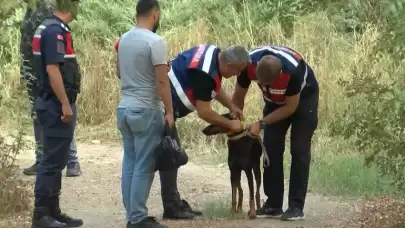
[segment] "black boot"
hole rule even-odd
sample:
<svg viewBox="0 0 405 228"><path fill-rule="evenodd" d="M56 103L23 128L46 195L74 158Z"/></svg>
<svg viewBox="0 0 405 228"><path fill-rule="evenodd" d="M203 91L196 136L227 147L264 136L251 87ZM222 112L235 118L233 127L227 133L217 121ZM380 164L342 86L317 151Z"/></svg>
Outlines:
<svg viewBox="0 0 405 228"><path fill-rule="evenodd" d="M164 220L190 220L195 218L195 215L194 215L190 213L180 209L179 207L178 209L176 209L164 210L163 217Z"/></svg>
<svg viewBox="0 0 405 228"><path fill-rule="evenodd" d="M54 196L50 198L49 205L50 211L50 215L57 220L66 224L68 228L69 227L79 227L83 225L83 221L80 219L76 219L69 216L61 212L60 206L59 203L59 196Z"/></svg>
<svg viewBox="0 0 405 228"><path fill-rule="evenodd" d="M165 202L164 204L164 208L163 219L176 220L187 220L194 219L195 217L195 215L189 211L184 208L183 204L179 199L178 203L177 201Z"/></svg>
<svg viewBox="0 0 405 228"><path fill-rule="evenodd" d="M67 228L66 224L58 221L54 218L50 216L50 212L48 206L47 207L48 200L40 199L36 199L34 213L33 212L32 224L31 228Z"/></svg>
<svg viewBox="0 0 405 228"><path fill-rule="evenodd" d="M182 208L183 210L196 216L202 216L202 212L200 211L193 210L187 201L183 199L181 202L182 204Z"/></svg>
<svg viewBox="0 0 405 228"><path fill-rule="evenodd" d="M39 162L34 163L32 166L31 166L27 168L26 167L23 171L23 173L26 175L33 176L31 175L36 175L37 169L37 165L38 167Z"/></svg>

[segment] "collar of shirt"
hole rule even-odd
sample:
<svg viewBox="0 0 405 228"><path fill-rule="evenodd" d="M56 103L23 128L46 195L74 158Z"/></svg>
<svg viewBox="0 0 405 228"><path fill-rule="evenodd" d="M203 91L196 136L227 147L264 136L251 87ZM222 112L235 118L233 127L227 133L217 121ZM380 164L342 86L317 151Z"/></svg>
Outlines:
<svg viewBox="0 0 405 228"><path fill-rule="evenodd" d="M62 27L64 27L64 29L68 32L70 32L71 29L68 24L66 24L63 20L58 17L54 15L53 14L52 18L62 23Z"/></svg>
<svg viewBox="0 0 405 228"><path fill-rule="evenodd" d="M219 69L220 64L219 61L219 54L221 51L221 50L219 47L216 51L214 57L215 55L215 62L218 69L217 68L218 74L219 75L222 77L222 76Z"/></svg>

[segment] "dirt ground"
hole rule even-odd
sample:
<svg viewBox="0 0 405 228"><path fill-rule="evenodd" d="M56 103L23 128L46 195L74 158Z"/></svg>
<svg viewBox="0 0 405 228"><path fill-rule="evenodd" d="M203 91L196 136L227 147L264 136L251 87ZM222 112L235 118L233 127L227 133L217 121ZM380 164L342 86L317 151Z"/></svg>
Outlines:
<svg viewBox="0 0 405 228"><path fill-rule="evenodd" d="M69 214L84 219L84 228L106 228L125 227L124 213L121 198L120 177L122 150L120 145L112 144L95 144L78 142L78 153L83 173L82 176L70 178L64 177L63 181L62 204L62 209ZM305 212L307 220L298 222L284 222L272 219L258 219L254 220L244 219L228 219L224 218L212 219L202 218L194 221L172 222L162 221L170 227L218 227L225 228L229 227L236 228L254 227L261 228L306 228L345 227L345 223L355 214L356 210L353 202L332 199L309 193L306 205ZM179 172L178 184L181 195L195 208L201 208L208 202L230 202L230 193L229 172L226 166L202 166L191 162L181 168ZM148 204L149 214L160 219L162 214L162 205L160 195L159 177L157 172L152 188ZM22 168L33 163L34 155L31 151L18 155L19 163ZM244 196L244 215L248 208L247 202L248 192L245 176L243 180ZM23 177L34 182L35 177ZM262 199L264 194L262 189Z"/></svg>

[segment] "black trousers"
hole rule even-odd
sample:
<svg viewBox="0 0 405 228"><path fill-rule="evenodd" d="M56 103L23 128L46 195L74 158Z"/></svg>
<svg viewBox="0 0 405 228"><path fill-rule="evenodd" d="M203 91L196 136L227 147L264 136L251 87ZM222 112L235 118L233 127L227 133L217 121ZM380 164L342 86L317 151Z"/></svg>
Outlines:
<svg viewBox="0 0 405 228"><path fill-rule="evenodd" d="M282 208L283 202L284 188L283 155L285 148L285 137L288 129L291 125L291 136L290 140L291 144L291 164L288 203L289 207L295 207L300 209L304 208L307 191L311 157L311 142L313 134L317 127L318 123L318 108L319 90L317 90L308 97L300 100L299 106L294 114L287 119L278 122L268 126L264 130L264 144L270 159L270 165L264 168L263 181L265 195L268 197L266 205L273 208ZM263 111L263 115L267 115L278 108L271 105L266 105Z"/></svg>
<svg viewBox="0 0 405 228"><path fill-rule="evenodd" d="M67 166L70 149L70 145L73 138L74 131L76 120L76 108L74 102L71 103L71 107L73 112L73 121L65 124L61 119L62 113L61 104L56 99L44 99L38 96L35 103L35 108L38 120L43 128L43 147L44 155L38 167L34 191L36 200L40 200L59 195L61 190L62 174L62 170Z"/></svg>
<svg viewBox="0 0 405 228"><path fill-rule="evenodd" d="M177 183L178 169L173 169L175 170L163 171L159 171L160 180L161 186L161 196L163 204L163 207L165 211L176 211L180 209L182 205L180 195L178 191ZM174 134L175 132L175 137L179 145L181 146L180 140L178 134L177 129L175 129Z"/></svg>

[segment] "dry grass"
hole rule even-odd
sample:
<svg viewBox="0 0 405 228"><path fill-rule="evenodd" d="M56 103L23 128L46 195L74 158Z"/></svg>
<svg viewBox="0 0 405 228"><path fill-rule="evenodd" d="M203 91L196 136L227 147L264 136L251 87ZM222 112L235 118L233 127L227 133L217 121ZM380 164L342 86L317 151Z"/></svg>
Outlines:
<svg viewBox="0 0 405 228"><path fill-rule="evenodd" d="M163 33L169 44L169 56L173 57L178 53L194 45L205 42L209 40L223 48L233 42L249 45L249 48L270 43L290 46L300 52L313 68L320 85L320 120L322 124L339 115L340 108L345 102L342 96L342 89L337 83L340 78L356 77L350 71L369 54L374 43L379 34L374 28L369 28L362 36L345 38L337 32L324 14L314 14L298 20L294 27L294 35L288 39L283 34L280 23L272 22L262 29L260 34L245 36L249 29L244 27L242 31L235 32L232 37L222 35L220 30L214 30L202 20L185 27L173 28ZM111 42L111 48L105 49L94 43L90 37L77 37L76 48L79 53L79 59L83 73L82 90L78 101L79 113L79 122L82 126L109 125L115 130L115 111L119 98L119 84L115 72L115 53ZM6 65L4 69L0 71L1 104L5 107L12 107L12 103L6 101L12 101L19 89L19 74L18 49L12 49L12 62ZM245 114L250 122L261 116L263 102L258 89L252 85L246 101ZM193 136L184 140L197 142L203 137L199 134L188 134L195 131L196 126L202 123L194 114L180 121L188 124L183 124L188 136ZM232 78L224 82L225 91L230 95L236 79ZM226 110L215 102L214 108L220 112ZM18 31L10 31L10 36L18 37ZM19 40L14 40L13 47L17 46ZM25 102L23 97L19 97L21 102ZM259 37L263 39L255 39L251 37ZM369 71L379 70L373 68Z"/></svg>
<svg viewBox="0 0 405 228"><path fill-rule="evenodd" d="M222 43L232 43L227 40L233 40L243 44L247 44L251 47L272 43L290 46L300 52L314 69L320 84L320 119L321 125L340 115L341 108L346 103L342 95L342 89L337 83L340 78L356 77L352 73L352 69L370 53L370 48L379 34L374 28L370 28L360 37L350 37L358 41L348 41L334 30L333 24L329 23L325 15L317 14L298 20L294 28L294 34L291 38L287 38L283 35L280 24L273 22L263 29L261 34L256 34L257 37L266 37L266 40L255 40L244 35L247 31L237 32L232 38L221 36L220 29L210 33L210 27L201 20L187 27L176 28L166 31L163 35L169 43L169 56L173 57L178 53L194 45L205 42L209 40L223 48ZM77 42L77 49L81 50L80 61L83 73L83 83L81 96L78 101L79 111L79 121L82 126L109 125L114 127L110 130L115 130L115 112L116 106L119 101L119 84L115 72L115 62L112 44L110 49L103 49L93 44L90 38L79 38L80 42ZM201 134L194 134L203 122L197 118L196 114L192 114L187 118L179 120L185 141L193 144L191 146L198 145L205 140ZM246 101L245 114L249 122L258 118L261 114L263 103L258 89L252 85ZM236 79L224 80L224 89L230 95ZM214 108L220 112L225 112L225 109L215 102ZM99 135L105 133L97 131ZM325 23L317 23L321 20Z"/></svg>
<svg viewBox="0 0 405 228"><path fill-rule="evenodd" d="M346 227L371 228L401 228L405 227L405 201L400 201L391 199L386 197L382 197L369 201L364 202L361 207L360 212L355 218L355 219L345 226Z"/></svg>

